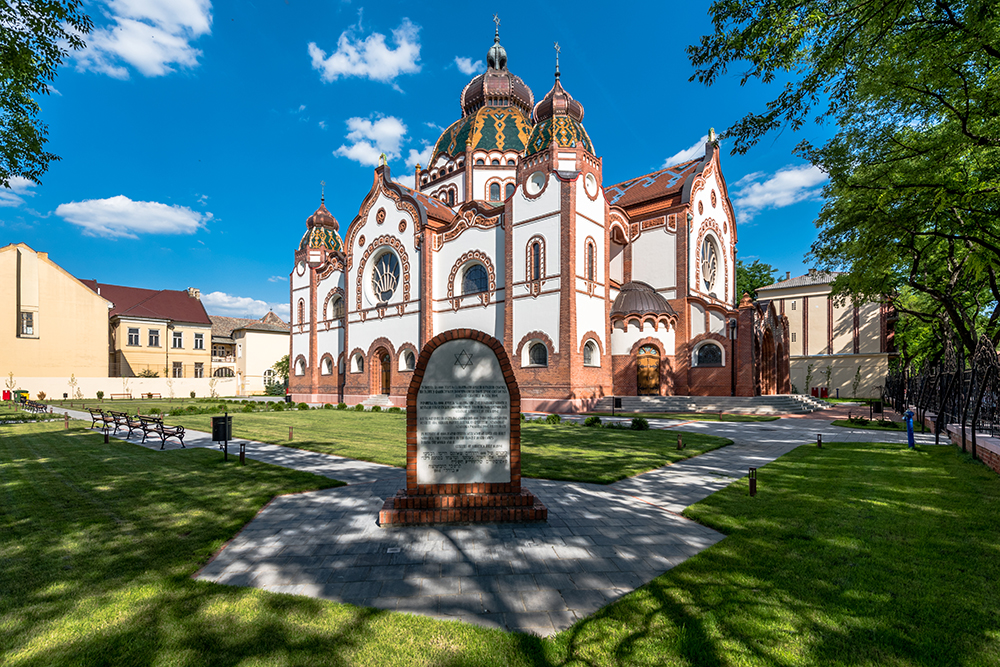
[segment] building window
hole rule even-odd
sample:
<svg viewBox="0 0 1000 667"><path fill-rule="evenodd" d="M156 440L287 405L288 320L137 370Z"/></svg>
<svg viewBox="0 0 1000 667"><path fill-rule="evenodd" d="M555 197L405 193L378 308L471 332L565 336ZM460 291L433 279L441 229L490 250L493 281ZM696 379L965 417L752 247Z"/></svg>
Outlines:
<svg viewBox="0 0 1000 667"><path fill-rule="evenodd" d="M541 241L536 239L530 245L529 257L530 257L529 273L528 280L540 280L542 273L542 246Z"/></svg>
<svg viewBox="0 0 1000 667"><path fill-rule="evenodd" d="M586 263L585 272L587 281L595 281L595 266L596 248L594 242L589 239L586 244L586 255L585 259Z"/></svg>
<svg viewBox="0 0 1000 667"><path fill-rule="evenodd" d="M476 263L469 266L465 271L463 275L462 286L462 294L465 295L486 292L488 289L489 282L487 270L482 264Z"/></svg>
<svg viewBox="0 0 1000 667"><path fill-rule="evenodd" d="M296 359L294 367L296 377L305 375L305 361L301 358Z"/></svg>
<svg viewBox="0 0 1000 667"><path fill-rule="evenodd" d="M230 378L235 376L233 369L228 367L223 367L215 370L213 374L214 377L225 378ZM266 372L265 375L266 378Z"/></svg>
<svg viewBox="0 0 1000 667"><path fill-rule="evenodd" d="M172 348L179 349L183 348L183 336L182 332L178 331L174 331L172 337Z"/></svg>
<svg viewBox="0 0 1000 667"><path fill-rule="evenodd" d="M364 370L364 358L361 354L357 354L352 357L351 364L351 373L362 373Z"/></svg>
<svg viewBox="0 0 1000 667"><path fill-rule="evenodd" d="M508 183L505 187L505 199L510 198L514 193L515 189L515 185L512 183Z"/></svg>
<svg viewBox="0 0 1000 667"><path fill-rule="evenodd" d="M386 303L392 298L400 277L400 268L398 259L394 253L387 251L379 255L375 261L371 279L372 289L376 299L380 303Z"/></svg>
<svg viewBox="0 0 1000 667"><path fill-rule="evenodd" d="M340 296L336 296L332 301L330 319L342 319L344 316L344 300Z"/></svg>
<svg viewBox="0 0 1000 667"><path fill-rule="evenodd" d="M494 166L498 166L500 165L500 161L498 159L494 159L491 161L491 165Z"/></svg>
<svg viewBox="0 0 1000 667"><path fill-rule="evenodd" d="M703 242L702 249L701 266L702 278L706 292L713 293L715 289L716 281L718 270L718 254L714 240L710 237L706 237Z"/></svg>
<svg viewBox="0 0 1000 667"><path fill-rule="evenodd" d="M22 312L20 314L20 335L27 336L34 336L34 313L30 312Z"/></svg>
<svg viewBox="0 0 1000 667"><path fill-rule="evenodd" d="M148 347L160 347L160 333L158 329L150 329L148 332Z"/></svg>
<svg viewBox="0 0 1000 667"><path fill-rule="evenodd" d="M507 161L507 165L510 166L515 166L515 160L513 159L508 159Z"/></svg>
<svg viewBox="0 0 1000 667"><path fill-rule="evenodd" d="M321 370L322 374L327 375L333 375L333 365L331 357L325 357L322 361Z"/></svg>
<svg viewBox="0 0 1000 667"><path fill-rule="evenodd" d="M204 334L198 333L194 333L194 349L199 350L204 350Z"/></svg>
<svg viewBox="0 0 1000 667"><path fill-rule="evenodd" d="M796 302L797 301L793 300L791 302L791 310L796 310Z"/></svg>
<svg viewBox="0 0 1000 667"><path fill-rule="evenodd" d="M492 183L489 188L489 201L501 201L501 187L499 183Z"/></svg>
<svg viewBox="0 0 1000 667"><path fill-rule="evenodd" d="M599 351L595 342L593 341L589 341L584 345L583 356L583 362L585 366L599 366Z"/></svg>
<svg viewBox="0 0 1000 667"><path fill-rule="evenodd" d="M790 341L792 342L796 342L796 332L791 332L790 337Z"/></svg>
<svg viewBox="0 0 1000 667"><path fill-rule="evenodd" d="M201 362L194 362L194 378L204 378L204 364Z"/></svg>
<svg viewBox="0 0 1000 667"><path fill-rule="evenodd" d="M710 343L704 345L698 349L697 356L696 366L722 366L722 349L716 345Z"/></svg>
<svg viewBox="0 0 1000 667"><path fill-rule="evenodd" d="M415 354L411 351L405 351L403 355L403 370L412 371L415 367Z"/></svg>
<svg viewBox="0 0 1000 667"><path fill-rule="evenodd" d="M529 349L529 364L532 366L547 366L547 349L543 343L533 343Z"/></svg>
<svg viewBox="0 0 1000 667"><path fill-rule="evenodd" d="M183 362L172 362L172 378L183 378Z"/></svg>
<svg viewBox="0 0 1000 667"><path fill-rule="evenodd" d="M303 299L299 299L297 306L297 322L301 325L305 323L305 304Z"/></svg>
<svg viewBox="0 0 1000 667"><path fill-rule="evenodd" d="M140 339L140 332L139 328L128 328L127 339L127 346L139 346L140 344L139 337Z"/></svg>
<svg viewBox="0 0 1000 667"><path fill-rule="evenodd" d="M447 199L448 203L450 206L454 206L455 202L455 191L450 189L447 193Z"/></svg>
<svg viewBox="0 0 1000 667"><path fill-rule="evenodd" d="M476 159L475 164L478 165L483 165L485 164L483 159L479 158L481 159Z"/></svg>

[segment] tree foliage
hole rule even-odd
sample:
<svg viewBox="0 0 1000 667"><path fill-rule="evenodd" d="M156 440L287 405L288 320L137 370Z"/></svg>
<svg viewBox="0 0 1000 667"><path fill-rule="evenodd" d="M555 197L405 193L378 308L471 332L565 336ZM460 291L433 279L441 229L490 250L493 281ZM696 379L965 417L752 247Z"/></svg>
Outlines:
<svg viewBox="0 0 1000 667"><path fill-rule="evenodd" d="M773 275L776 270L770 265L755 259L750 265L744 264L742 260L737 259L736 272L736 303L738 304L744 293L748 293L754 301L757 297L756 290L775 282Z"/></svg>
<svg viewBox="0 0 1000 667"><path fill-rule="evenodd" d="M285 355L275 363L272 368L281 379L282 382L287 385L289 379L290 367L290 362L289 355Z"/></svg>
<svg viewBox="0 0 1000 667"><path fill-rule="evenodd" d="M766 134L781 127L799 128L813 117L836 124L835 137L820 147L801 141L797 151L831 176L818 222L822 231L810 254L825 268L847 271L833 283L835 293L864 301L889 297L898 310L925 322L944 320L971 353L981 332L1000 342L1000 292L996 273L1000 261L1000 6L993 0L763 0L720 0L711 5L715 32L688 50L698 80L711 85L736 62L746 63L741 81L786 79L779 95L758 112L748 114L727 131L736 152L745 152Z"/></svg>
<svg viewBox="0 0 1000 667"><path fill-rule="evenodd" d="M38 117L39 107L36 97L49 94L58 67L71 50L82 49L85 45L82 36L90 32L93 23L82 9L82 0L0 0L0 186L9 187L11 177L19 176L38 183L52 161L60 158L44 149L48 132L47 127Z"/></svg>

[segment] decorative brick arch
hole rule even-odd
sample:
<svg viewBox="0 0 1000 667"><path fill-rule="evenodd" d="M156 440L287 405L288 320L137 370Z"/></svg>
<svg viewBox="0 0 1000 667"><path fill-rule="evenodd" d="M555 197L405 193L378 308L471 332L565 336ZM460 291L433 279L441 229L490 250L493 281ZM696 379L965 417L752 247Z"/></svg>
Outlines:
<svg viewBox="0 0 1000 667"><path fill-rule="evenodd" d="M336 375L339 371L337 366L334 361L332 356L328 351L321 356L319 364L319 370L321 375L327 375L331 376ZM329 361L331 365L331 371L328 373L325 372L324 365L324 361Z"/></svg>
<svg viewBox="0 0 1000 667"><path fill-rule="evenodd" d="M453 266L449 274L447 296L451 301L453 309L457 310L462 300L455 293L455 280L459 272L465 265L475 261L481 263L485 268L488 274L488 289L484 292L477 293L483 306L487 306L496 291L496 273L495 268L487 253L480 250L472 250L460 256Z"/></svg>
<svg viewBox="0 0 1000 667"><path fill-rule="evenodd" d="M305 377L309 368L308 359L303 355L299 353L294 360L291 369L292 377ZM303 373L299 374L297 370L302 367Z"/></svg>
<svg viewBox="0 0 1000 667"><path fill-rule="evenodd" d="M597 280L598 272L598 263L596 243L593 237L588 235L585 239L584 244L584 278L589 282L593 282ZM593 255L593 261L592 266L588 260L591 251Z"/></svg>
<svg viewBox="0 0 1000 667"><path fill-rule="evenodd" d="M634 378L637 371L636 364L638 356L638 351L643 347L648 345L656 348L659 354L659 395L669 395L673 388L673 371L665 348L662 341L653 337L643 337L635 342L631 347L628 354L630 371Z"/></svg>
<svg viewBox="0 0 1000 667"><path fill-rule="evenodd" d="M390 341L384 337L379 337L370 344L368 354L368 366L367 370L369 381L369 394L375 394L377 389L381 393L381 379L382 367L379 353L382 349L390 357L389 366L389 387L391 392L392 381L394 374L398 372L393 366L392 360L396 358L394 347Z"/></svg>
<svg viewBox="0 0 1000 667"><path fill-rule="evenodd" d="M411 373L415 370L417 357L419 356L419 351L413 343L401 343L396 352L396 368L398 373ZM414 356L414 369L405 369L402 364L403 356L407 351L412 352Z"/></svg>
<svg viewBox="0 0 1000 667"><path fill-rule="evenodd" d="M400 261L400 270L403 283L403 303L408 302L410 298L410 265L408 255L403 245L398 238L392 235L386 234L372 240L366 249L359 263L356 279L356 310L362 310L362 283L367 263L372 254L382 248L388 247L395 251Z"/></svg>
<svg viewBox="0 0 1000 667"><path fill-rule="evenodd" d="M727 366L727 356L728 358L727 347L730 340L719 334L711 333L706 333L698 336L690 341L690 357L689 361L692 368L699 367L696 363L696 356L699 350L707 344L711 344L720 348L722 360L721 367Z"/></svg>
<svg viewBox="0 0 1000 667"><path fill-rule="evenodd" d="M344 306L344 315L341 316L342 318L346 316L346 301L343 289L339 287L335 287L329 291L324 301L322 312L324 320L328 321L334 319L329 309L329 307L334 298L338 296L343 300Z"/></svg>
<svg viewBox="0 0 1000 667"><path fill-rule="evenodd" d="M356 374L363 375L366 369L362 369L361 373L354 373L351 368L351 363L356 356L361 356L365 364L368 364L368 360L364 350L359 347L355 347L346 358L345 373L348 374Z"/></svg>
<svg viewBox="0 0 1000 667"><path fill-rule="evenodd" d="M520 366L522 357L523 347L530 342L535 341L541 342L546 345L548 356L548 366L552 366L552 359L555 354L555 346L548 334L540 331L532 331L522 337L515 350L515 357L518 361Z"/></svg>
<svg viewBox="0 0 1000 667"><path fill-rule="evenodd" d="M602 357L605 353L604 348L600 339L597 333L592 330L585 333L582 338L578 350L578 352L582 353L584 347L589 340L593 340L597 345Z"/></svg>
<svg viewBox="0 0 1000 667"><path fill-rule="evenodd" d="M537 296L540 291L541 285L544 282L546 274L546 244L544 236L537 234L528 239L526 246L525 271L525 280L529 287L532 295ZM537 243L539 246L539 272L537 278L533 276L532 268L533 260L533 248Z"/></svg>
<svg viewBox="0 0 1000 667"><path fill-rule="evenodd" d="M726 296L729 292L729 263L728 258L730 253L725 250L722 243L723 235L719 225L714 219L710 218L702 222L697 239L695 247L695 279L698 292L705 294L705 292L702 288L700 271L702 259L701 255L703 242L709 231L714 232L715 239L718 247L721 259L723 259L724 277L722 296L721 301L728 301Z"/></svg>

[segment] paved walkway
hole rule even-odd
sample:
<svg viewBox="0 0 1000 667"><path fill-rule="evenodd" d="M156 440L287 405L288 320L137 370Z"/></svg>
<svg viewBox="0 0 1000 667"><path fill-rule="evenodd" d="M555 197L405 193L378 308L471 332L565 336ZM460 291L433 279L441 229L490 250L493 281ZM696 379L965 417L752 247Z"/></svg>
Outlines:
<svg viewBox="0 0 1000 667"><path fill-rule="evenodd" d="M525 479L524 483L550 508L546 524L496 524L382 529L375 522L384 499L406 484L402 469L256 442L246 444L249 458L344 480L349 486L276 498L196 575L199 579L302 595L546 635L558 632L724 538L722 534L680 517L677 513L745 475L749 466L760 467L822 433L825 440L905 442L905 434L842 429L817 421L785 420L757 423L651 421L653 428L676 428L732 438L736 444L609 485ZM212 447L209 434L188 431L188 446ZM69 413L89 420L85 413Z"/></svg>

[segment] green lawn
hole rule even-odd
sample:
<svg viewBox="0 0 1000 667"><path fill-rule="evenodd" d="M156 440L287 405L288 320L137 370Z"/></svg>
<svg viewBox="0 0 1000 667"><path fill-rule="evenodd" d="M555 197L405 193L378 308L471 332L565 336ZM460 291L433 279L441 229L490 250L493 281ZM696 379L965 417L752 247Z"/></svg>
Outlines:
<svg viewBox="0 0 1000 667"><path fill-rule="evenodd" d="M803 446L758 471L758 496L749 498L746 478L684 511L685 515L728 535L726 539L559 636L551 664L596 665L1000 665L1000 591L996 571L1000 509L1000 476L949 446L911 450L895 445L825 443L823 449Z"/></svg>
<svg viewBox="0 0 1000 667"><path fill-rule="evenodd" d="M729 444L729 439L684 432L685 450L676 451L677 432L657 430L639 431L585 427L565 423L561 424L521 423L522 474L531 477L601 483L609 483ZM310 410L278 413L235 414L233 420L233 436L402 467L406 462L404 413L381 413L329 410ZM211 416L206 415L170 417L169 423L183 425L187 428L211 432ZM293 428L293 440L287 439L290 424Z"/></svg>
<svg viewBox="0 0 1000 667"><path fill-rule="evenodd" d="M633 413L616 411L614 415L610 412L593 412L585 414L606 417L612 416L626 418L636 417L690 421L750 422L765 422L774 421L780 418L779 416L751 415L721 413Z"/></svg>

